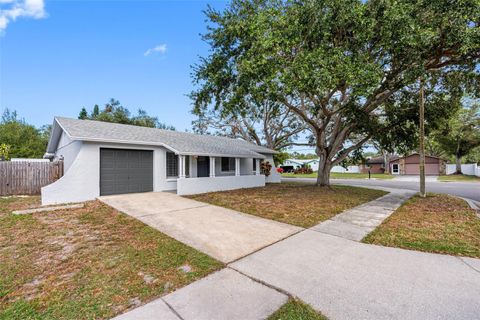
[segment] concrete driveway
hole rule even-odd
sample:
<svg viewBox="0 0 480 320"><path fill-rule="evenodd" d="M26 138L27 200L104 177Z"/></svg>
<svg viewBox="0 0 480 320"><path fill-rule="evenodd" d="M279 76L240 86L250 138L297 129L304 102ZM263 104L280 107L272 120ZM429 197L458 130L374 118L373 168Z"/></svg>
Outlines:
<svg viewBox="0 0 480 320"><path fill-rule="evenodd" d="M231 262L300 231L302 228L258 217L184 198L168 192L152 192L146 193L106 196L98 198L103 202L186 244L215 258L225 263Z"/></svg>

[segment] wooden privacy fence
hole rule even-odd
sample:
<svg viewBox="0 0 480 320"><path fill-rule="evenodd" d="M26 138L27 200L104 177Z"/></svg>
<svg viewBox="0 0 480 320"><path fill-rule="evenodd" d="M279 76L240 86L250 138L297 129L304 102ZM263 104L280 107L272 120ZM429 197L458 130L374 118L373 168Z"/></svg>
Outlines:
<svg viewBox="0 0 480 320"><path fill-rule="evenodd" d="M63 161L49 162L16 161L15 161L0 161L0 196L13 195L31 195L40 194L41 188L59 179L63 174Z"/></svg>

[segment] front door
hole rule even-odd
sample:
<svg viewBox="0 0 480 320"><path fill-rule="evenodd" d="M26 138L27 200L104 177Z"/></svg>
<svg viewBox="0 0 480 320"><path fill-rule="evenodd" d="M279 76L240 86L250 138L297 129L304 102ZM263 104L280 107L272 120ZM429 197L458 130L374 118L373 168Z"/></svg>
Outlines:
<svg viewBox="0 0 480 320"><path fill-rule="evenodd" d="M210 173L210 161L209 157L205 156L199 156L197 159L197 176L200 177L209 177Z"/></svg>
<svg viewBox="0 0 480 320"><path fill-rule="evenodd" d="M392 164L392 174L399 174L399 164Z"/></svg>

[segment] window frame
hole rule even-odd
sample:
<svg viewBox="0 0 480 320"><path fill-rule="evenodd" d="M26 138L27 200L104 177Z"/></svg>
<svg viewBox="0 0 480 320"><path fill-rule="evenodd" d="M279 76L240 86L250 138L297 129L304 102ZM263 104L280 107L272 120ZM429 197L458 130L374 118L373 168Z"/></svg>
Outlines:
<svg viewBox="0 0 480 320"><path fill-rule="evenodd" d="M166 154L166 175L167 179L171 179L178 178L179 176L179 167L178 169L179 164L179 160L178 155L173 152L167 151ZM170 175L169 168L170 163L171 159L168 158L172 156L173 154L174 167L175 175Z"/></svg>
<svg viewBox="0 0 480 320"><path fill-rule="evenodd" d="M221 172L235 172L235 168L236 158L230 157L221 157L221 161L220 166ZM228 170L224 170L224 159L228 159Z"/></svg>

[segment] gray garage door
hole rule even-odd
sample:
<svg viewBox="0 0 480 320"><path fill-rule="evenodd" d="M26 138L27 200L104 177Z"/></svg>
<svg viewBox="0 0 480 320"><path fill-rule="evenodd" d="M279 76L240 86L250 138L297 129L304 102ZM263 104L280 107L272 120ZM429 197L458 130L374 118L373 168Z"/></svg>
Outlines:
<svg viewBox="0 0 480 320"><path fill-rule="evenodd" d="M113 149L100 148L100 195L107 195L129 193L153 191L153 151Z"/></svg>

